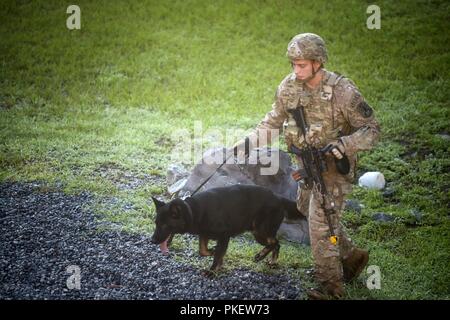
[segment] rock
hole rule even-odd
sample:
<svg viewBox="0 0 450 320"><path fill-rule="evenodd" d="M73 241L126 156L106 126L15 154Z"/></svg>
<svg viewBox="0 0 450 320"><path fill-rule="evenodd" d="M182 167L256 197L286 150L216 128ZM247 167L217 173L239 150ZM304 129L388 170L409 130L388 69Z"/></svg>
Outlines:
<svg viewBox="0 0 450 320"><path fill-rule="evenodd" d="M377 212L379 213L375 213L372 215L372 219L375 221L384 222L390 222L394 220L394 218L393 216L382 212Z"/></svg>
<svg viewBox="0 0 450 320"><path fill-rule="evenodd" d="M388 187L383 191L383 197L387 198L391 198L395 195L395 191L392 188Z"/></svg>
<svg viewBox="0 0 450 320"><path fill-rule="evenodd" d="M447 141L450 141L450 135L446 133L438 133L440 134L436 134L435 136Z"/></svg>
<svg viewBox="0 0 450 320"><path fill-rule="evenodd" d="M281 225L277 233L278 236L286 240L293 242L305 244L310 245L309 232L309 228L308 223L306 219L299 219L297 220L285 220Z"/></svg>
<svg viewBox="0 0 450 320"><path fill-rule="evenodd" d="M384 188L386 183L385 180L384 175L380 172L368 172L359 178L359 186L364 187L371 189L375 189L380 190Z"/></svg>
<svg viewBox="0 0 450 320"><path fill-rule="evenodd" d="M347 199L346 201L345 199L345 210L348 211L353 211L359 214L360 214L363 206L360 204L358 200L351 199Z"/></svg>
<svg viewBox="0 0 450 320"><path fill-rule="evenodd" d="M292 165L290 157L286 152L276 149L263 148L252 150L248 160L248 164L234 164L232 158L215 173L211 178L199 191L203 191L211 188L237 184L254 184L266 187L272 190L276 194L295 201L298 187L297 183L292 179L291 174L295 169ZM222 159L225 148L208 149L203 155L202 161L195 166L189 177L187 182L182 191L192 192L219 167ZM279 168L272 174L264 175L264 170L271 168ZM217 158L216 163L211 163L213 158ZM277 167L276 161L270 161L277 158L279 159Z"/></svg>
<svg viewBox="0 0 450 320"><path fill-rule="evenodd" d="M409 211L411 212L410 213L413 218L416 222L421 222L423 217L423 213L417 209L413 209Z"/></svg>
<svg viewBox="0 0 450 320"><path fill-rule="evenodd" d="M172 186L173 185L177 182L189 176L189 172L184 168L184 166L177 164L170 164L168 167L166 181L168 186Z"/></svg>
<svg viewBox="0 0 450 320"><path fill-rule="evenodd" d="M176 182L170 186L168 188L168 192L171 194L173 194L181 190L185 185L187 181L187 178L184 178Z"/></svg>

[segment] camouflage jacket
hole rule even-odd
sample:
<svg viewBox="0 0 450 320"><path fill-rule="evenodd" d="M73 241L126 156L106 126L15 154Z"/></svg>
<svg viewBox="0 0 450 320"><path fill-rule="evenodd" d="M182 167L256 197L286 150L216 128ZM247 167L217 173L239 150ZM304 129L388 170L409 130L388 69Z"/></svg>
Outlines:
<svg viewBox="0 0 450 320"><path fill-rule="evenodd" d="M321 125L323 146L340 138L345 147L346 153L351 159L353 170L356 163L356 153L360 151L369 150L377 143L380 131L379 125L375 118L373 110L366 102L356 86L351 80L332 72L323 69L323 78L317 88L313 90L297 80L294 73L290 74L282 81L277 90L271 112L267 113L251 135L251 141L257 142L260 147L265 141L257 141L258 131L269 129L283 129L287 145L293 144L300 148L306 145L301 131L297 126L289 110L297 108L299 104L303 106L307 125Z"/></svg>

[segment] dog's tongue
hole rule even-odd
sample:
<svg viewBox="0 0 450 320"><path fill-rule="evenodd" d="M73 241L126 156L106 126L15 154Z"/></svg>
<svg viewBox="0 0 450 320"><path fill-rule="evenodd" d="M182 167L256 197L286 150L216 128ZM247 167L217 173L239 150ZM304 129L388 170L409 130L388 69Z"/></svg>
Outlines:
<svg viewBox="0 0 450 320"><path fill-rule="evenodd" d="M160 244L160 251L164 254L168 254L168 239L170 238L170 234L165 241Z"/></svg>

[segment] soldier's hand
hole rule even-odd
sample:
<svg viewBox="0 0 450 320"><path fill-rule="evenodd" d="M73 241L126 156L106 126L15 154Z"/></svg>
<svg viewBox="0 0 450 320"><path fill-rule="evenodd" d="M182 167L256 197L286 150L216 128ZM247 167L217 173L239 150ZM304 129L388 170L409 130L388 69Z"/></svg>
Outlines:
<svg viewBox="0 0 450 320"><path fill-rule="evenodd" d="M335 158L339 160L343 158L345 154L345 148L343 144L338 140L329 144L326 148L327 149L333 154Z"/></svg>
<svg viewBox="0 0 450 320"><path fill-rule="evenodd" d="M233 152L235 157L240 158L244 158L242 157L248 158L250 153L250 142L248 137L246 137L246 138L237 142L233 147Z"/></svg>

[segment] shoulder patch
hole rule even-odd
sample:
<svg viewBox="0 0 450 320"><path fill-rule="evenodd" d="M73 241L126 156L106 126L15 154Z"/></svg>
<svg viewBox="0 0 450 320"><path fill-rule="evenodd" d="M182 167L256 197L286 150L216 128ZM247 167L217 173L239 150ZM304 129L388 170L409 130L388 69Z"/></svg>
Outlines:
<svg viewBox="0 0 450 320"><path fill-rule="evenodd" d="M357 109L360 114L365 118L369 118L373 113L373 109L366 103L368 102L362 101L357 105Z"/></svg>
<svg viewBox="0 0 450 320"><path fill-rule="evenodd" d="M350 104L353 109L358 107L359 103L363 102L361 95L358 91L354 91L353 96L351 100Z"/></svg>

